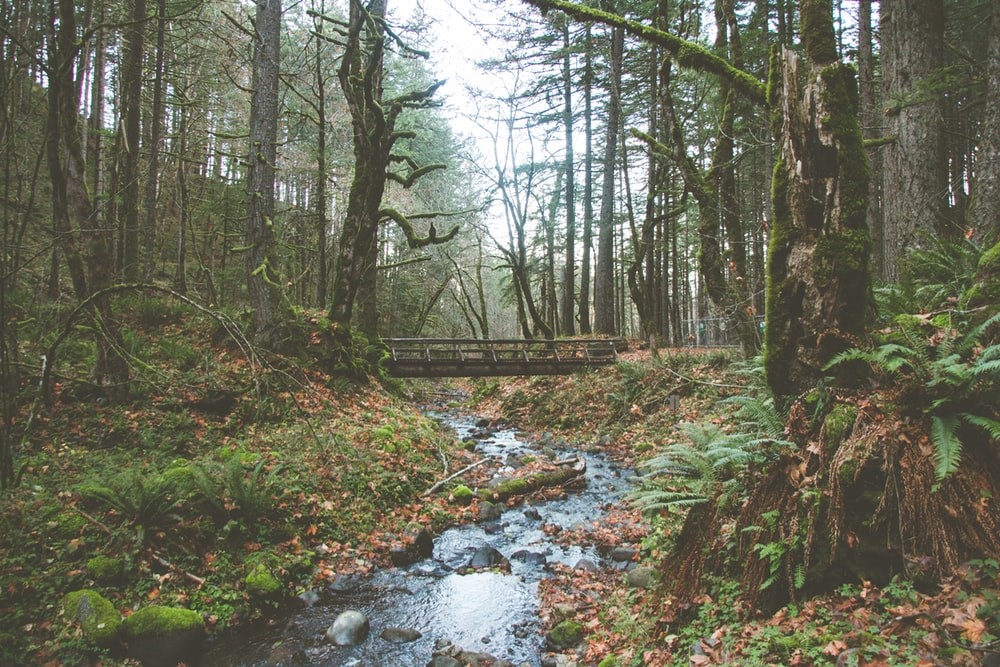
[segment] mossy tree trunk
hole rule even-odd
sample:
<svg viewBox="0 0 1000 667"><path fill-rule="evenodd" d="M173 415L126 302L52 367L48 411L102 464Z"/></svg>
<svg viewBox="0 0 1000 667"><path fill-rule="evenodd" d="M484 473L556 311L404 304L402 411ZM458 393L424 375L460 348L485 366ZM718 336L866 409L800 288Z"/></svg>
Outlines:
<svg viewBox="0 0 1000 667"><path fill-rule="evenodd" d="M381 207L387 181L393 180L408 190L420 177L445 166L439 164L417 165L411 156L393 152L399 139L413 138L413 132L396 131L396 123L403 110L434 107L433 95L444 81L437 82L425 89L410 92L391 99L383 99L384 54L389 36L386 29L387 0L372 0L366 3L351 0L348 25L324 16L320 18L334 22L345 41L338 77L352 120L355 163L340 240L337 267L334 281L330 319L345 332L354 323L371 339L377 338L376 267L378 255L378 227L381 222L391 220L401 228L411 249L450 241L458 232L455 226L445 235L437 236L432 223L427 237L418 237L409 218L397 211ZM401 175L391 169L393 163L409 167L409 174ZM404 46L402 50L409 55L419 53Z"/></svg>
<svg viewBox="0 0 1000 667"><path fill-rule="evenodd" d="M870 235L866 224L869 173L857 117L858 93L853 68L838 61L829 0L810 0L802 4L802 23L807 62L803 73L800 58L788 48L777 48L772 57L769 94L773 132L779 146L772 184L773 221L768 255L765 348L765 366L769 385L776 396L787 400L816 385L825 364L836 354L857 341L864 332L866 316L870 307Z"/></svg>

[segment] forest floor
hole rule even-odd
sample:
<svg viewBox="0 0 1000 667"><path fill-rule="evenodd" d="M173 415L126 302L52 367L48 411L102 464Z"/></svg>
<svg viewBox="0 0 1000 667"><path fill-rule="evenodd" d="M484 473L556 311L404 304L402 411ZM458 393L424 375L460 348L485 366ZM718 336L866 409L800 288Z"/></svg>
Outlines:
<svg viewBox="0 0 1000 667"><path fill-rule="evenodd" d="M203 615L211 631L277 621L297 594L347 573L364 574L390 565L390 549L406 542L406 529L416 523L435 532L475 516L476 506L459 505L448 491L460 482L474 487L491 473L480 466L426 497L424 491L477 458L415 406L427 384L358 387L314 366L309 357L255 361L201 315L157 301L131 309L127 341L134 353L136 387L127 401L112 404L91 393L84 379L94 352L86 339L66 343L53 404L46 406L28 397L17 419L32 424L16 454L20 480L0 498L0 664L122 664L115 650L96 648L59 614L59 601L70 591L92 588L108 598L122 617L153 604L191 608ZM628 588L621 573L558 571L542 587L545 621L571 617L583 624L588 640L570 657L585 665L829 664L834 665L991 665L998 654L984 649L999 636L998 563L974 562L944 586L926 587L900 579L880 588L862 580L762 617L741 608L734 582L715 581L712 594L701 597L683 627L665 622L658 591ZM526 379L486 379L464 385L473 412L507 421L540 436L547 432L581 447L594 447L630 466L679 438L677 423L709 421L725 425L730 410L720 400L752 389L744 367L728 351L668 350L656 361L646 352L630 352L618 366L575 376ZM609 546L635 544L644 563L656 566L670 547L681 516L646 520L629 505L622 505L597 525L566 532L561 539ZM261 573L277 582L277 590L262 591Z"/></svg>

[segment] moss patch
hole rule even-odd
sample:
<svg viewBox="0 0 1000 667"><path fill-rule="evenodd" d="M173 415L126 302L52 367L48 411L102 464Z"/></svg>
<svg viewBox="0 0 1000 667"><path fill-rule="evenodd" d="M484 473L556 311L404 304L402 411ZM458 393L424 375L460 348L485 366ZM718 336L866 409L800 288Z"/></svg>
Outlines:
<svg viewBox="0 0 1000 667"><path fill-rule="evenodd" d="M462 485L457 485L451 492L451 497L455 503L463 505L468 505L472 500L474 493L468 486Z"/></svg>
<svg viewBox="0 0 1000 667"><path fill-rule="evenodd" d="M95 591L87 590L71 592L63 598L60 604L60 613L69 623L78 625L82 629L84 637L96 644L105 646L113 644L117 638L122 626L122 621L120 615L111 602Z"/></svg>
<svg viewBox="0 0 1000 667"><path fill-rule="evenodd" d="M579 644L583 639L583 626L578 622L571 620L564 620L552 628L547 635L547 642L549 646L556 650L563 650L571 648Z"/></svg>
<svg viewBox="0 0 1000 667"><path fill-rule="evenodd" d="M98 555L88 560L86 567L87 574L95 581L104 584L114 583L120 581L123 577L125 566L124 562L120 559L114 558L104 555Z"/></svg>
<svg viewBox="0 0 1000 667"><path fill-rule="evenodd" d="M245 578L246 589L251 596L259 598L270 598L279 596L282 590L282 583L262 564L258 564Z"/></svg>
<svg viewBox="0 0 1000 667"><path fill-rule="evenodd" d="M204 627L204 623L200 613L187 609L162 606L151 606L140 609L126 619L122 625L126 639L136 639L168 635L196 630Z"/></svg>

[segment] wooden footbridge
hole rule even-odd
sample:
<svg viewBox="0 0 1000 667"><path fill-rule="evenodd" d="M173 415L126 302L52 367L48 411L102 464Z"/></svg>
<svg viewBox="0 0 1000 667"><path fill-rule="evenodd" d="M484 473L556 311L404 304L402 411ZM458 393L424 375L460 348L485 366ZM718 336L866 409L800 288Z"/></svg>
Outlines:
<svg viewBox="0 0 1000 667"><path fill-rule="evenodd" d="M621 338L538 340L505 339L383 338L390 352L387 368L392 375L398 377L467 377L570 374L582 369L616 363L619 354L627 349L627 342Z"/></svg>

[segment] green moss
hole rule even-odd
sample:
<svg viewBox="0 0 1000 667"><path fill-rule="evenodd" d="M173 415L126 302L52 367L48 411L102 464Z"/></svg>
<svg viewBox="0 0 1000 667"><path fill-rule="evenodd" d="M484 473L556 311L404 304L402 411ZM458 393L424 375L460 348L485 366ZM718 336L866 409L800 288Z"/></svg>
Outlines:
<svg viewBox="0 0 1000 667"><path fill-rule="evenodd" d="M114 558L104 555L98 555L88 560L86 566L86 570L89 576L99 583L110 583L115 582L121 579L124 572L125 566L124 562L120 559Z"/></svg>
<svg viewBox="0 0 1000 667"><path fill-rule="evenodd" d="M189 609L178 608L154 605L140 609L126 619L123 624L123 631L127 639L133 639L160 636L197 630L204 627L203 619L199 613Z"/></svg>
<svg viewBox="0 0 1000 667"><path fill-rule="evenodd" d="M70 539L79 537L86 526L87 522L81 515L75 512L64 512L57 515L49 524L49 526L57 537L65 539Z"/></svg>
<svg viewBox="0 0 1000 667"><path fill-rule="evenodd" d="M245 580L246 589L251 596L259 598L267 598L279 596L282 590L282 584L270 571L267 567L262 564L258 564L251 572L246 575Z"/></svg>
<svg viewBox="0 0 1000 667"><path fill-rule="evenodd" d="M813 257L813 275L817 285L823 287L837 281L842 283L847 280L847 287L856 282L862 281L867 274L868 266L868 259L871 247L870 235L866 229L844 229L821 235L817 242Z"/></svg>
<svg viewBox="0 0 1000 667"><path fill-rule="evenodd" d="M63 598L60 604L60 613L69 623L79 625L83 632L85 638L96 644L104 646L112 644L117 638L122 626L122 621L120 615L111 602L95 591L82 590L70 593Z"/></svg>
<svg viewBox="0 0 1000 667"><path fill-rule="evenodd" d="M979 316L984 320L995 312L1000 301L1000 241L982 254L978 264L975 282L965 295L964 299L968 308L984 307L986 311Z"/></svg>
<svg viewBox="0 0 1000 667"><path fill-rule="evenodd" d="M451 496L456 503L466 505L470 503L475 493L467 486L460 484L452 489Z"/></svg>
<svg viewBox="0 0 1000 667"><path fill-rule="evenodd" d="M583 639L583 627L580 623L570 620L564 620L552 628L548 633L547 638L549 645L558 650L564 650L578 645Z"/></svg>
<svg viewBox="0 0 1000 667"><path fill-rule="evenodd" d="M480 495L485 499L492 499L496 497L504 498L512 496L525 494L529 491L528 478L515 478L513 479L505 480L493 487L483 490Z"/></svg>
<svg viewBox="0 0 1000 667"><path fill-rule="evenodd" d="M833 407L824 420L824 425L826 437L825 445L832 449L837 447L849 436L857 417L857 410L855 406L844 404L838 404Z"/></svg>
<svg viewBox="0 0 1000 667"><path fill-rule="evenodd" d="M617 663L617 658L614 654L610 654L606 656L599 662L597 667L616 667Z"/></svg>

